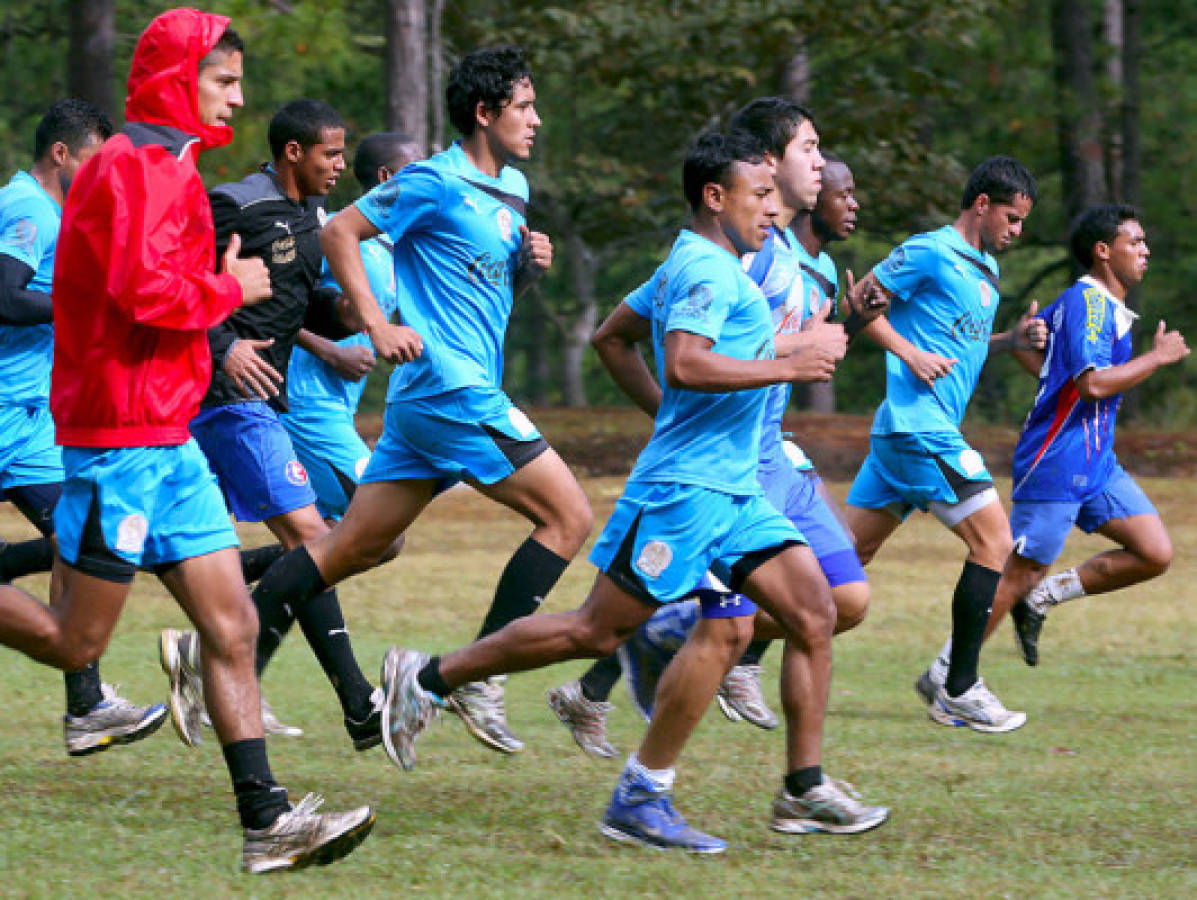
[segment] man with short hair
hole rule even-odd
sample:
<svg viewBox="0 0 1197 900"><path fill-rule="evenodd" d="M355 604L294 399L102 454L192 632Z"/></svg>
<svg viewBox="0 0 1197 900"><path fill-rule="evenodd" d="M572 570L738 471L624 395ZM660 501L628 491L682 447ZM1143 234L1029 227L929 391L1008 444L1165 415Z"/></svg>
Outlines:
<svg viewBox="0 0 1197 900"><path fill-rule="evenodd" d="M302 327L338 337L347 335L335 311L336 291L317 287L323 259L319 243L323 201L344 169L345 122L331 106L317 100L301 99L284 104L272 119L267 133L273 161L242 181L218 186L210 191L218 254L238 235L247 256L262 258L270 274L271 298L236 312L209 332L214 368L212 382L190 427L220 484L234 515L241 522L263 522L288 550L329 530L319 511L306 467L300 461L279 415L287 410L288 361ZM260 623L255 666L259 679L296 618L341 703L344 725L356 751L376 746L380 740L377 704L382 698L357 664L336 592L330 589L293 611L286 604L261 601L254 595ZM167 629L161 635L162 658L179 664L166 666L174 696L196 696L187 683L198 679L194 634ZM262 713L266 733L299 737L303 730L280 721L263 698ZM183 741L193 746L199 742L200 709L194 704L184 707Z"/></svg>
<svg viewBox="0 0 1197 900"><path fill-rule="evenodd" d="M521 50L498 46L468 53L450 74L447 95L450 117L462 137L446 151L408 167L336 215L321 237L332 273L357 311L377 355L400 365L391 376L383 431L342 521L330 533L283 557L265 577L256 594L298 609L314 594L376 563L440 491L460 480L534 523L532 532L506 565L479 633L484 636L537 610L589 533L592 518L588 502L568 467L502 390L502 343L514 297L552 262L549 237L529 230L525 218L528 195L527 179L509 162L528 160L539 124L530 70ZM458 685L447 701L477 741L502 753L516 753L524 747L507 725L501 671ZM361 242L384 233L393 243L401 325L391 324L371 292L360 250Z"/></svg>
<svg viewBox="0 0 1197 900"><path fill-rule="evenodd" d="M0 640L40 661L72 672L100 657L111 635L138 565L152 568L194 623L203 643L203 690L228 768L245 837L241 866L253 873L339 860L362 841L374 824L368 806L343 814L319 814L313 794L293 807L271 773L263 736L252 651L257 622L239 567L236 536L214 479L187 428L211 376L207 331L241 305L269 297L269 277L260 260L240 259L235 237L217 267L209 208L196 163L200 151L225 145L233 138L227 122L241 102L243 44L226 17L177 8L152 20L135 47L128 85L125 129L106 143L78 173L64 208L53 286L56 333L50 404L67 476L55 516L61 594L49 609L14 588L0 586Z"/></svg>
<svg viewBox="0 0 1197 900"><path fill-rule="evenodd" d="M0 581L8 582L17 577L50 570L53 562L53 511L63 490L62 450L56 445L49 407L50 373L53 351L51 285L63 203L77 171L112 133L112 124L102 110L83 100L67 99L55 103L38 124L34 144L34 163L28 172L18 172L0 192L0 436L0 490L43 535L39 538L14 544L0 541ZM67 706L63 721L67 754L81 756L142 739L158 729L168 713L162 704L140 707L117 695L113 686L101 682L97 661L76 672L64 673Z"/></svg>
<svg viewBox="0 0 1197 900"><path fill-rule="evenodd" d="M1159 321L1150 350L1134 357L1131 330L1138 315L1126 306L1125 297L1146 275L1149 253L1145 232L1133 207L1112 203L1085 209L1072 225L1069 241L1072 256L1087 272L1039 314L1048 331L1046 351L1028 356L1028 371L1038 373L1039 387L1014 453L1012 531L1015 546L1003 572L985 636L991 634L1007 611L1012 611L1017 641L1027 665L1038 665L1038 638L1046 615L1058 604L1131 586L1164 574L1172 559L1172 543L1155 507L1118 461L1114 449L1116 419L1123 393L1163 368L1180 362L1191 353L1182 335ZM1098 532L1119 545L1061 572L1047 576L1073 525L1088 533Z"/></svg>
<svg viewBox="0 0 1197 900"><path fill-rule="evenodd" d="M662 392L653 437L639 457L620 500L589 558L600 569L587 601L576 612L523 618L467 647L438 658L392 647L384 661L384 743L393 761L407 769L415 765L414 743L455 685L496 672L532 669L572 658L607 655L660 606L688 597L706 570L717 563L727 570L731 589L747 594L769 611L787 635L783 682L787 711L787 776L774 807L773 828L784 831L862 831L884 822L887 810L860 806L822 775L820 764L823 723L831 671L832 600L813 555L791 523L767 502L754 476L762 410L768 385L829 376L847 341L841 332L776 359L768 303L740 266L740 257L762 245L777 212L772 170L756 141L741 133L701 135L684 161L683 182L693 218L645 291L638 291L611 315L650 318ZM703 617L691 639L666 670L657 693L657 710L639 750L629 760L600 828L611 839L698 853L722 853L727 843L689 827L672 806L673 765L728 670L747 642L753 603L725 591L709 590L703 594ZM796 131L793 164L817 173L820 163L814 126L806 119ZM797 802L792 786L812 775L821 803Z"/></svg>
<svg viewBox="0 0 1197 900"><path fill-rule="evenodd" d="M883 543L915 508L928 511L965 543L969 553L952 598L952 635L935 665L915 682L934 722L992 733L1012 731L1025 723L1025 713L1007 710L977 675L979 650L1001 572L1012 545L1008 521L981 456L964 441L959 425L989 353L1043 346L1043 322L1033 319L1035 305L1009 333L991 333L999 298L996 255L1018 237L1037 197L1036 181L1022 164L1000 155L985 160L973 171L964 189L960 214L951 225L907 239L867 276L891 299L890 311L864 327L864 332L886 350L887 392L872 425L870 452L848 493L846 513L860 559L867 565Z"/></svg>

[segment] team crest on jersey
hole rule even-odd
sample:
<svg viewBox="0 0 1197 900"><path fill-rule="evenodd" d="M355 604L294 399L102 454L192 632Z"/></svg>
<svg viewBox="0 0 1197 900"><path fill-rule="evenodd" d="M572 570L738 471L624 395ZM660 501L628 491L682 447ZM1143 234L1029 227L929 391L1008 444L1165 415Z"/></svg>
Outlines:
<svg viewBox="0 0 1197 900"><path fill-rule="evenodd" d="M36 224L32 218L24 218L13 223L8 239L13 248L26 253L32 255L38 232Z"/></svg>
<svg viewBox="0 0 1197 900"><path fill-rule="evenodd" d="M650 578L655 578L660 576L670 564L673 555L672 550L667 544L661 541L650 541L643 546L635 565L641 571Z"/></svg>
<svg viewBox="0 0 1197 900"><path fill-rule="evenodd" d="M982 307L989 307L991 303L992 292L991 287L987 280L981 279L978 283L978 288L980 296L980 303Z"/></svg>
<svg viewBox="0 0 1197 900"><path fill-rule="evenodd" d="M118 525L117 537L115 549L121 551L131 553L140 553L143 549L148 533L148 521L145 515L141 513L132 513L122 518Z"/></svg>
<svg viewBox="0 0 1197 900"><path fill-rule="evenodd" d="M512 236L512 219L510 211L505 207L500 207L496 213L496 221L501 236L504 241L510 240Z"/></svg>
<svg viewBox="0 0 1197 900"><path fill-rule="evenodd" d="M284 265L293 262L297 256L296 241L294 235L286 235L288 236L277 239L271 243L271 261L273 265Z"/></svg>
<svg viewBox="0 0 1197 900"><path fill-rule="evenodd" d="M1096 344L1103 326L1106 312L1106 301L1102 292L1096 288L1087 288L1083 292L1086 308L1086 316L1085 335L1088 342Z"/></svg>
<svg viewBox="0 0 1197 900"><path fill-rule="evenodd" d="M691 288L686 299L678 311L681 316L705 321L710 307L714 298L710 288L703 284L698 284Z"/></svg>
<svg viewBox="0 0 1197 900"><path fill-rule="evenodd" d="M297 460L291 460L286 463L284 472L286 478L292 485L301 486L308 483L308 475L304 466Z"/></svg>

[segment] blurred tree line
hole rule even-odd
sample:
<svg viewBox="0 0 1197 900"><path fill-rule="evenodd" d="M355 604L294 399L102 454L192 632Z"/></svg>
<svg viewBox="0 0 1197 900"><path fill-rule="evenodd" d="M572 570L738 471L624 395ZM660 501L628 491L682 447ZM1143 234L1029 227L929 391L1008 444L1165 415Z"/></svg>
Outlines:
<svg viewBox="0 0 1197 900"><path fill-rule="evenodd" d="M997 325L1008 325L1031 298L1047 304L1073 277L1063 245L1070 216L1090 203L1117 200L1138 204L1153 251L1152 270L1133 304L1144 316L1138 338L1146 347L1159 317L1197 341L1197 315L1185 298L1197 274L1197 234L1191 226L1197 194L1187 190L1197 149L1187 136L1197 119L1197 4L1151 4L1128 0L860 0L853 4L813 4L773 0L600 0L531 4L507 0L220 0L199 5L229 15L247 42L246 97L233 146L204 160L209 184L240 178L266 158L266 124L277 105L301 95L324 99L338 108L349 123L351 141L376 129L402 127L435 151L450 141L441 100L445 74L456 59L478 45L507 41L523 44L532 58L543 128L527 172L533 187L531 222L553 236L558 255L553 270L515 309L507 340L507 389L523 403L580 405L623 402L585 344L596 323L663 258L686 213L680 191L680 163L691 136L755 96L785 92L812 106L824 143L853 166L861 202L860 229L851 241L830 248L839 265L863 273L906 236L953 219L968 170L988 154L1009 153L1025 161L1039 179L1041 196L1020 242L1002 258L1004 303ZM129 58L141 27L169 4L155 0L6 0L0 18L0 166L6 174L28 164L34 125L49 103L70 93L87 96L120 116ZM846 359L831 389L800 393L798 402L855 413L873 410L884 387L880 352L862 342ZM1193 367L1178 366L1159 374L1131 405L1130 413L1152 424L1184 426L1197 422ZM1015 422L1025 413L1034 385L1003 358L990 365L969 413L976 419ZM353 200L356 188L347 173L329 203L335 209Z"/></svg>

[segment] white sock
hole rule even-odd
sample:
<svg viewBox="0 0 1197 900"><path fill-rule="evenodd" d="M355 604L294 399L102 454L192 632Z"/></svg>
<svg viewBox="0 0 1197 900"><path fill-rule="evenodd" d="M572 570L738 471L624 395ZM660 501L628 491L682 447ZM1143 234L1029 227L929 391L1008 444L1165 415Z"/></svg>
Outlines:
<svg viewBox="0 0 1197 900"><path fill-rule="evenodd" d="M649 781L657 792L664 793L671 791L675 778L675 771L672 767L658 770L650 769L641 764L634 753L629 757L624 771L644 778Z"/></svg>
<svg viewBox="0 0 1197 900"><path fill-rule="evenodd" d="M1075 568L1071 568L1050 576L1045 581L1045 588L1053 604L1059 604L1085 595L1085 591Z"/></svg>
<svg viewBox="0 0 1197 900"><path fill-rule="evenodd" d="M931 680L937 684L941 684L946 680L952 644L952 640L949 635L943 647L930 666Z"/></svg>

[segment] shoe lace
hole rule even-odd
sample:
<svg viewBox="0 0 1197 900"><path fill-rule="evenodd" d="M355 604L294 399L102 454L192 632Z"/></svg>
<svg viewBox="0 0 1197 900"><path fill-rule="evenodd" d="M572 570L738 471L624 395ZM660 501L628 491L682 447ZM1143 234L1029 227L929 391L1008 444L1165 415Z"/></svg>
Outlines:
<svg viewBox="0 0 1197 900"><path fill-rule="evenodd" d="M306 818L314 815L324 802L324 797L318 794L309 792L297 803L292 806L291 813L294 817L301 818Z"/></svg>
<svg viewBox="0 0 1197 900"><path fill-rule="evenodd" d="M759 665L740 665L732 668L724 677L723 684L727 694L738 700L749 701L756 701L761 695L759 680L763 668Z"/></svg>
<svg viewBox="0 0 1197 900"><path fill-rule="evenodd" d="M483 684L482 695L488 708L487 712L490 718L506 722L505 703L505 692L502 682L488 681Z"/></svg>
<svg viewBox="0 0 1197 900"><path fill-rule="evenodd" d="M110 708L119 709L130 709L134 707L134 704L119 695L121 685L117 684L101 683L101 689L102 703L108 704Z"/></svg>
<svg viewBox="0 0 1197 900"><path fill-rule="evenodd" d="M985 684L982 680L978 680L970 692L973 696L969 699L975 702L978 707L991 714L1003 713L1007 710L1001 702Z"/></svg>

